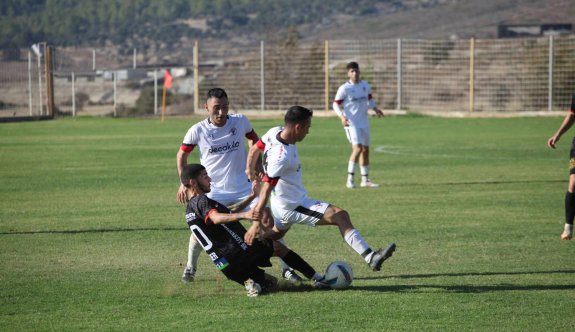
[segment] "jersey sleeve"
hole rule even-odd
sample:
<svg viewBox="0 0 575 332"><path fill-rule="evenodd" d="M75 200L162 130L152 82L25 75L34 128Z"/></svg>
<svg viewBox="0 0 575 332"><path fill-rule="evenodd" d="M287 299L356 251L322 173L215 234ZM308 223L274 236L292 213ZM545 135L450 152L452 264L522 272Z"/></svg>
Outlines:
<svg viewBox="0 0 575 332"><path fill-rule="evenodd" d="M281 145L277 145L268 150L266 154L265 168L265 172L264 181L269 183L275 186L284 172L287 167L287 156L285 148Z"/></svg>
<svg viewBox="0 0 575 332"><path fill-rule="evenodd" d="M374 99L373 99L371 87L367 82L365 82L366 86L366 88L368 95L368 104L369 108L373 109L377 107L377 105Z"/></svg>
<svg viewBox="0 0 575 332"><path fill-rule="evenodd" d="M344 85L343 85L338 88L338 89L334 100L332 104L332 108L337 115L341 117L343 114L344 108L343 110L343 105L345 98L345 92Z"/></svg>
<svg viewBox="0 0 575 332"><path fill-rule="evenodd" d="M202 217L202 221L207 225L213 225L213 223L209 218L210 213L217 211L217 206L213 203L216 202L211 200L205 195L201 195L203 196L199 197L196 203L196 207L198 214Z"/></svg>
<svg viewBox="0 0 575 332"><path fill-rule="evenodd" d="M199 137L196 126L192 126L188 131L184 137L183 141L181 145L181 150L187 153L189 153L193 151L194 147L198 144L199 140Z"/></svg>

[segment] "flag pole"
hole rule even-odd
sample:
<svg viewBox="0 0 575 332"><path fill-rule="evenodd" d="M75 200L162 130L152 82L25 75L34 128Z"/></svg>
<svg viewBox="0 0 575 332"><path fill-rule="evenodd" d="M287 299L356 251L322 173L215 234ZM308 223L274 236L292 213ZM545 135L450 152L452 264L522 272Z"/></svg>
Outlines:
<svg viewBox="0 0 575 332"><path fill-rule="evenodd" d="M162 124L164 121L164 117L166 105L166 86L164 83L163 90L162 105L161 120Z"/></svg>

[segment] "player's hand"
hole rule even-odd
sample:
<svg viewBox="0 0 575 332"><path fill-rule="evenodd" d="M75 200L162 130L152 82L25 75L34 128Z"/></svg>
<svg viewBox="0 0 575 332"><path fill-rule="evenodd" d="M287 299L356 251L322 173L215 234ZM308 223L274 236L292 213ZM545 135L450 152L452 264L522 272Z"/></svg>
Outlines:
<svg viewBox="0 0 575 332"><path fill-rule="evenodd" d="M555 136L554 136L550 138L549 137L548 143L547 143L550 148L555 149L556 149L556 145L559 140L559 137Z"/></svg>
<svg viewBox="0 0 575 332"><path fill-rule="evenodd" d="M341 116L341 119L340 117L342 125L345 127L349 126L348 120L347 117L343 116Z"/></svg>
<svg viewBox="0 0 575 332"><path fill-rule="evenodd" d="M244 236L244 240L248 245L252 245L254 240L256 239L258 234L259 234L259 223L257 222L252 222L252 224L250 228L247 231Z"/></svg>
<svg viewBox="0 0 575 332"><path fill-rule="evenodd" d="M272 215L270 207L269 209L267 206L263 213L261 223L264 229L269 229L273 228L274 224L274 219Z"/></svg>
<svg viewBox="0 0 575 332"><path fill-rule="evenodd" d="M182 184L181 183L177 193L177 199L179 203L184 204L186 203L186 187Z"/></svg>

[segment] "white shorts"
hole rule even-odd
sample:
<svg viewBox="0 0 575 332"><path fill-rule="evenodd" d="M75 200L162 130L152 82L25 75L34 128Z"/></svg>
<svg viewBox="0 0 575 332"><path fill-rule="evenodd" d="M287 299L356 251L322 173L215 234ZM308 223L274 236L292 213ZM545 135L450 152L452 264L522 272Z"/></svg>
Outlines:
<svg viewBox="0 0 575 332"><path fill-rule="evenodd" d="M323 218L325 212L330 204L322 201L310 199L308 198L299 206L293 210L287 210L277 207L277 205L272 203L271 209L274 216L276 227L281 230L289 229L294 224L301 224L311 226L315 226L317 222Z"/></svg>
<svg viewBox="0 0 575 332"><path fill-rule="evenodd" d="M349 142L353 145L357 145L370 146L370 132L369 127L364 127L360 128L352 126L345 126L344 129L346 133L346 136Z"/></svg>
<svg viewBox="0 0 575 332"><path fill-rule="evenodd" d="M237 196L231 200L229 196L226 200L226 198L220 196L220 199L218 199L211 197L210 198L216 201L217 201L225 206L230 206L240 202L247 198L249 194L238 198ZM252 200L248 206L241 211L239 212L246 212L254 208L256 205L258 201L258 197L257 197Z"/></svg>

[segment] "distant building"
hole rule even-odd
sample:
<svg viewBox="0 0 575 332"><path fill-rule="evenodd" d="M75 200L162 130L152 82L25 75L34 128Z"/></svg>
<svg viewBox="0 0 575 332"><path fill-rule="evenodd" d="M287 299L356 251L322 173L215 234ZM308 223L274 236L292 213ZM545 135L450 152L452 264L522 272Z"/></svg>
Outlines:
<svg viewBox="0 0 575 332"><path fill-rule="evenodd" d="M498 24L498 38L534 37L555 35L567 35L573 33L573 24L553 23L547 24Z"/></svg>

